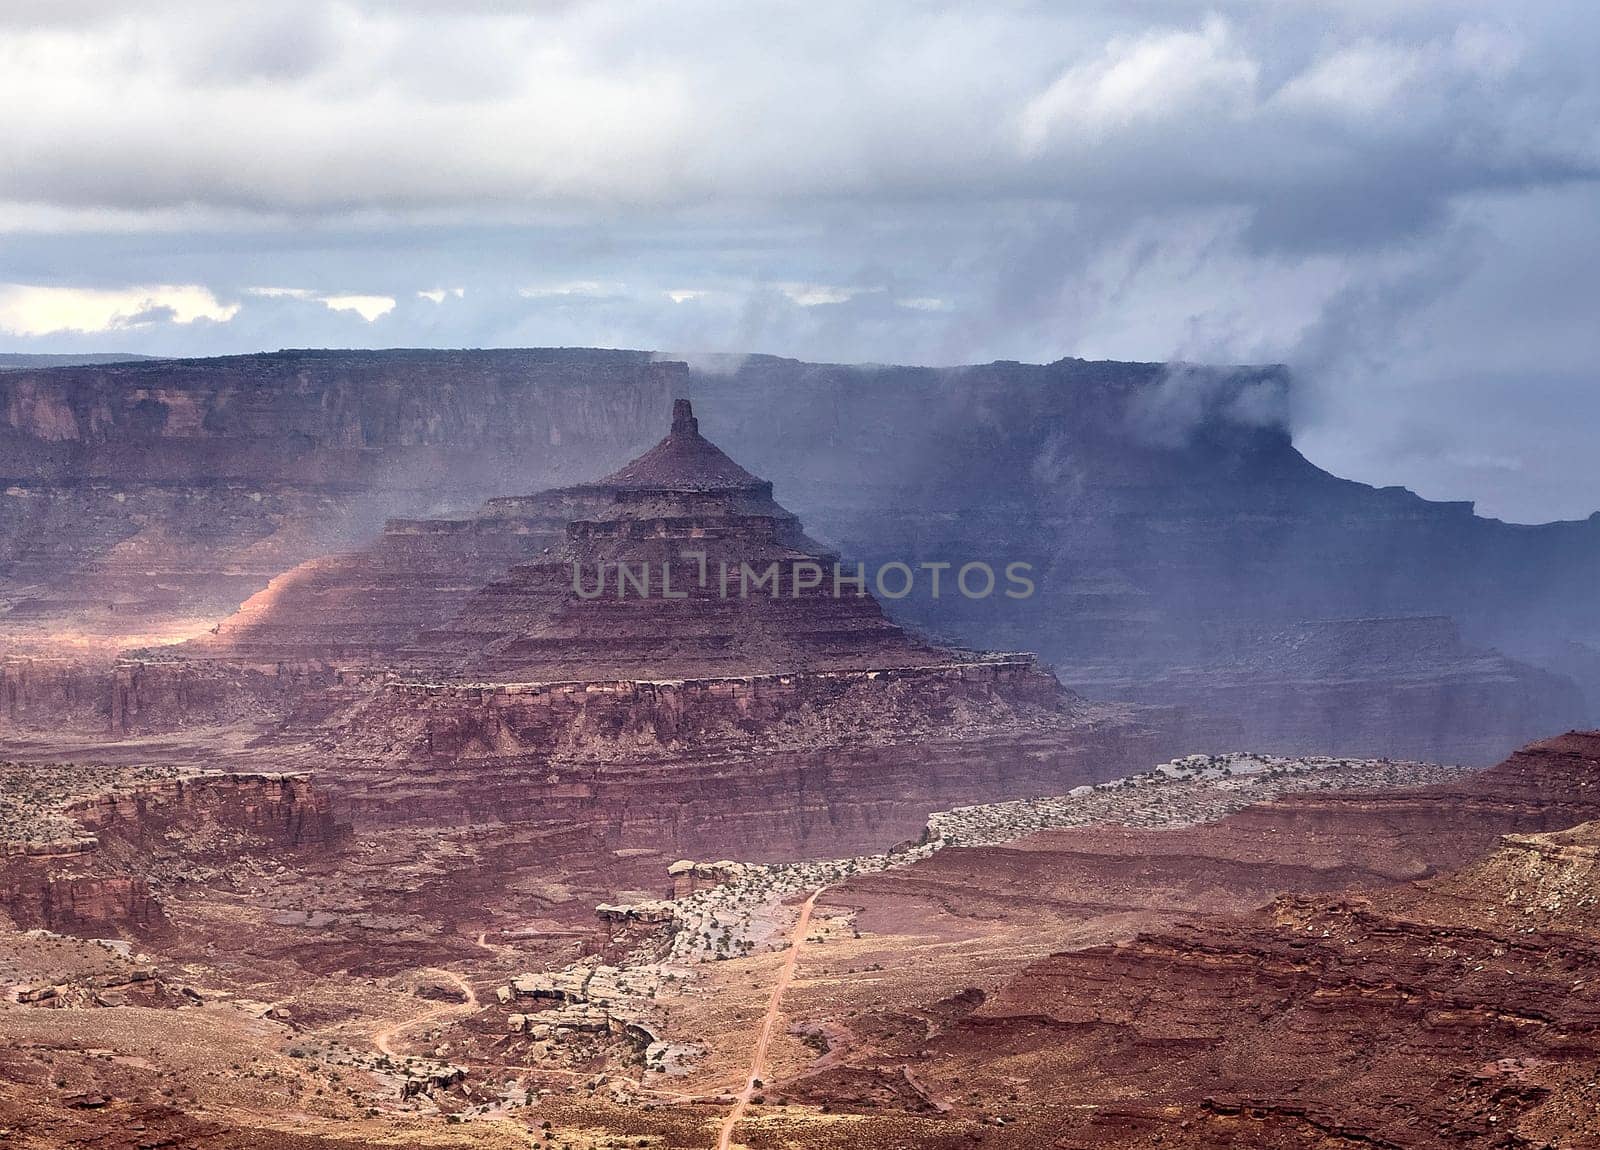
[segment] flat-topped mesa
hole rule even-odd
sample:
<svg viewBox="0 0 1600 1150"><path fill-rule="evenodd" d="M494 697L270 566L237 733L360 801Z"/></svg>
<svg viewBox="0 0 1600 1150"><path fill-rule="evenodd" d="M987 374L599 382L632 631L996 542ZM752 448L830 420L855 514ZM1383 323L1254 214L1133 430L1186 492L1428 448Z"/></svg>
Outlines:
<svg viewBox="0 0 1600 1150"><path fill-rule="evenodd" d="M473 680L557 681L696 678L825 670L862 670L947 664L959 658L908 635L885 617L860 570L807 536L797 518L773 499L771 483L750 473L702 436L688 400L679 399L668 436L632 462L596 482L567 490L592 508L568 523L564 542L534 563L521 565L472 596L448 625L423 633L401 660L435 675Z"/></svg>

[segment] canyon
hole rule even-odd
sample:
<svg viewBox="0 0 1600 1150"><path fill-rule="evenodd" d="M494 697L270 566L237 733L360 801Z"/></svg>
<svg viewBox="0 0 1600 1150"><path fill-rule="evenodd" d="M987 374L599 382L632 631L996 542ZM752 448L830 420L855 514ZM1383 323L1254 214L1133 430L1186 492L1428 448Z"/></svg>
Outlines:
<svg viewBox="0 0 1600 1150"><path fill-rule="evenodd" d="M0 964L10 978L0 1122L21 1144L366 1145L512 1145L518 1127L566 1147L711 1147L721 1129L735 1146L1029 1146L1581 1145L1600 1125L1592 980L1600 922L1594 884L1600 805L1600 732L1532 744L1486 773L1400 761L1196 755L1047 798L956 808L929 818L922 835L876 853L808 862L673 862L662 851L589 849L586 873L550 854L544 870L487 873L481 841L433 827L426 836L343 830L299 778L120 778L118 768L78 769L31 810L35 820L60 812L98 845L50 864L121 863L153 876L144 900L123 899L117 920L82 918L79 928L111 941L83 942L46 928L0 930ZM105 885L84 891L78 905L117 906ZM14 916L27 892L12 880L4 910ZM184 1076L158 1091L156 1074L183 1067Z"/></svg>
<svg viewBox="0 0 1600 1150"><path fill-rule="evenodd" d="M457 1146L650 1147L1581 1146L1596 1134L1593 867L1600 814L1600 734L1572 730L1590 714L1595 524L1520 529L1317 471L1264 411L1287 384L1282 371L1064 362L936 370L844 368L754 357L689 364L643 352L290 352L215 360L16 367L0 385L0 1132L21 1147ZM830 580L836 569L1026 563L1035 594L896 598ZM723 571L781 573L771 585L728 587ZM1175 380L1203 402L1167 411Z"/></svg>
<svg viewBox="0 0 1600 1150"><path fill-rule="evenodd" d="M1451 801L1475 806L1473 841L1450 833L1428 861L1430 878L1374 886L1373 876L1334 875L1332 894L1305 887L1243 914L1193 916L1109 945L1090 946L1034 963L939 1033L899 1052L917 1082L992 1099L1000 1090L1019 1119L991 1141L1026 1146L1029 1127L1060 1146L1383 1145L1582 1145L1600 1129L1600 1101L1592 1082L1596 903L1591 886L1597 829L1592 795L1565 809L1545 807L1552 786L1592 791L1600 741L1588 736L1554 740L1525 751L1484 777L1486 787L1450 785ZM1388 796L1367 796L1332 825L1392 824ZM1269 805L1215 825L1218 833L1234 833L1233 820L1272 820L1278 813ZM1300 795L1285 801L1283 833L1305 819ZM1514 825L1527 828L1497 841L1490 830ZM1033 1085L1011 1086L1022 1066ZM1348 857L1381 859L1358 845Z"/></svg>
<svg viewBox="0 0 1600 1150"><path fill-rule="evenodd" d="M1158 822L1047 827L1013 841L948 848L895 869L821 878L783 1010L789 1036L762 1073L766 1106L742 1122L739 1139L748 1146L834 1146L846 1130L853 1144L1103 1147L1587 1145L1600 1130L1600 1096L1594 1089L1596 897L1593 887L1600 735L1563 736L1525 749L1497 768L1413 789L1295 786L1212 821L1187 822L1176 794ZM1101 811L1138 809L1112 789Z"/></svg>
<svg viewBox="0 0 1600 1150"><path fill-rule="evenodd" d="M389 646L373 641L365 565L320 572L313 604L288 590L250 602L208 636L163 650L160 661L124 663L135 677L115 717L123 730L160 732L176 698L182 719L224 720L206 689L279 713L261 745L318 762L318 780L361 825L461 821L504 844L501 864L554 840L629 850L740 852L768 857L855 850L918 831L932 806L1058 791L1175 752L1186 718L1170 709L1087 703L1024 653L954 651L933 645L891 622L864 586L838 594L821 577L783 589L734 594L707 571L807 565L817 573L837 562L772 496L772 485L743 469L700 434L690 401L679 398L661 443L613 474L526 500L569 517L538 554L459 598L454 614ZM675 594L584 594L577 567L680 571ZM427 533L438 557L393 576L425 598L437 592L461 536L450 530ZM334 674L291 675L317 662L294 642L309 621L321 641L351 652ZM264 675L263 654L277 661L270 681Z"/></svg>
<svg viewBox="0 0 1600 1150"><path fill-rule="evenodd" d="M1027 603L914 594L892 604L891 619L954 646L1033 650L1085 695L1182 705L1266 750L1403 755L1490 763L1526 739L1582 723L1595 707L1600 625L1592 589L1600 561L1600 520L1527 527L1476 518L1467 504L1430 503L1400 489L1375 489L1329 476L1299 455L1276 412L1291 384L1283 371L1065 361L940 369L844 367L753 356L683 363L641 352L535 350L470 352L287 352L217 359L24 368L0 374L0 629L4 656L68 658L85 696L118 652L204 637L254 595L284 596L309 609L290 644L329 663L396 644L459 608L475 587L543 554L573 510L541 502L540 491L578 485L646 448L680 395L700 399L708 433L736 457L757 462L816 535L853 562L1030 562L1040 590ZM366 584L368 631L311 651L324 584ZM277 641L258 631L263 662Z"/></svg>

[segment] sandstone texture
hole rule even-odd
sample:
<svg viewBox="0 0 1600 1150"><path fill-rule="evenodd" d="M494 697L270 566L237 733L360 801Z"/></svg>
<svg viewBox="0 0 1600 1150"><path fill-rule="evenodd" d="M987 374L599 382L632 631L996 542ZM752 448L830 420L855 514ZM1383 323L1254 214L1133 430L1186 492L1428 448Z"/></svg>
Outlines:
<svg viewBox="0 0 1600 1150"><path fill-rule="evenodd" d="M1596 977L1600 734L1547 737L1480 771L1518 741L1570 727L1593 701L1595 524L1519 528L1330 477L1299 457L1282 428L1238 416L1285 386L1282 372L1080 363L870 371L757 358L693 368L642 353L573 351L315 353L15 370L0 377L0 1142L33 1148L198 1146L911 1147L1581 1147L1600 1134ZM834 564L1030 563L1038 593L1023 599L838 594ZM1180 383L1202 402L1169 411Z"/></svg>
<svg viewBox="0 0 1600 1150"><path fill-rule="evenodd" d="M1575 734L1533 745L1486 773L1412 762L1241 754L1189 756L1062 794L933 812L920 835L870 854L775 863L617 847L602 871L599 852L544 851L542 868L486 834L340 831L296 780L131 778L109 789L108 767L67 772L29 807L64 811L99 844L81 858L145 860L157 923L82 924L111 942L0 930L0 971L15 987L0 1013L6 1073L0 1084L0 1122L30 1146L137 1143L264 1146L497 1143L521 1137L556 1145L710 1147L729 1128L733 1145L782 1147L1113 1146L1582 1146L1596 1126L1591 975L1597 936L1593 828L1600 819L1600 734ZM773 1041L754 1065L750 1053L767 1018Z"/></svg>
<svg viewBox="0 0 1600 1150"><path fill-rule="evenodd" d="M1418 790L1303 790L1191 829L1049 831L1006 847L945 851L905 869L852 880L823 896L848 911L856 936L904 937L913 953L884 959L887 940L814 947L815 990L794 996L795 1032L820 1035L823 1054L772 1089L815 1106L861 1115L853 1130L864 1145L939 1145L956 1134L1003 1146L1584 1146L1600 1131L1593 973L1600 936L1591 878L1600 781L1600 735L1586 733L1538 743L1490 771ZM1077 920L1075 947L1028 963L1002 952L980 964L953 947L965 915L1005 917L1013 900L1035 924ZM795 1119L750 1124L749 1144L834 1146L827 1131ZM838 992L866 960L870 985Z"/></svg>
<svg viewBox="0 0 1600 1150"><path fill-rule="evenodd" d="M297 609L262 628L234 619L235 652L275 665L284 650L336 662L404 642L474 590L556 545L573 509L486 505L497 496L583 482L648 445L685 391L710 404L707 430L736 456L781 479L783 499L841 554L867 562L1032 562L1039 592L1027 605L912 594L892 615L958 646L1032 649L1098 698L1157 697L1202 709L1262 749L1299 753L1398 754L1491 763L1521 741L1579 722L1600 696L1591 650L1600 640L1593 594L1600 542L1594 521L1526 527L1479 519L1465 506L1337 480L1301 458L1280 426L1236 418L1242 399L1281 396L1289 382L1279 369L1222 371L1118 363L994 364L947 370L825 366L754 356L693 370L637 352L314 352L20 370L0 375L0 634L9 653L96 654L207 635L251 595L285 596ZM354 588L367 623L334 636L316 621ZM1410 650L1412 627L1430 617L1450 618L1460 639ZM458 535L443 559L432 534Z"/></svg>
<svg viewBox="0 0 1600 1150"><path fill-rule="evenodd" d="M4 765L0 772L8 840L0 844L0 906L16 925L82 934L97 931L110 936L158 936L171 928L150 879L168 860L204 871L217 862L255 853L331 853L349 832L335 818L325 796L314 791L305 775L243 775L33 763Z"/></svg>

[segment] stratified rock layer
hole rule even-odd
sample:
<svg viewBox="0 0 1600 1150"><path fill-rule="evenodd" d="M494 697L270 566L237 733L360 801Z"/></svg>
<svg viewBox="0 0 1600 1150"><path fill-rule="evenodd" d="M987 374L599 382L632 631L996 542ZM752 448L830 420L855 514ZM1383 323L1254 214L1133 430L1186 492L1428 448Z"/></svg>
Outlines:
<svg viewBox="0 0 1600 1150"><path fill-rule="evenodd" d="M218 774L149 782L85 797L68 804L65 811L84 837L59 853L31 852L0 856L0 906L15 924L89 936L153 935L167 930L167 919L145 876L154 860L177 856L198 867L252 853L281 858L332 852L344 842L349 828L336 819L325 793L314 789L306 776ZM40 763L35 770L48 774L54 766Z"/></svg>
<svg viewBox="0 0 1600 1150"><path fill-rule="evenodd" d="M200 635L274 577L300 562L368 537L386 515L461 512L502 491L553 486L629 453L684 382L686 368L634 352L548 350L505 353L420 352L389 356L339 352L307 352L17 371L0 376L0 607L9 644L126 646Z"/></svg>
<svg viewBox="0 0 1600 1150"><path fill-rule="evenodd" d="M392 684L328 720L330 754L320 774L364 822L443 820L587 828L609 848L649 847L681 855L774 859L875 849L918 834L930 810L964 802L1049 793L1141 769L1184 737L1169 713L1084 704L1023 658L863 672L820 672L663 682L605 681L535 685Z"/></svg>
<svg viewBox="0 0 1600 1150"><path fill-rule="evenodd" d="M864 927L892 913L894 889L965 915L998 914L1037 877L1042 899L1106 918L1146 897L1161 925L1122 942L1063 952L1031 964L998 989L844 1022L829 1039L841 1052L778 1090L863 1113L859 1144L882 1145L873 1113L886 1105L917 1119L896 1131L901 1145L936 1145L981 1117L990 1143L1004 1146L1233 1148L1582 1146L1600 1126L1592 1069L1600 1053L1600 910L1593 884L1600 851L1600 731L1548 740L1477 776L1416 791L1295 794L1208 825L1177 831L1096 830L1046 833L1010 849L948 850L902 871L854 881L836 897L867 906ZM1243 915L1225 900L1235 891L1293 891ZM906 990L889 973L875 995L899 1003ZM792 1145L828 1145L795 1130Z"/></svg>
<svg viewBox="0 0 1600 1150"><path fill-rule="evenodd" d="M119 665L108 723L119 734L283 720L248 753L314 756L320 779L365 825L471 823L506 841L507 866L528 866L532 851L654 850L769 858L877 848L919 833L929 810L958 803L1049 793L1139 769L1183 749L1177 714L1084 704L1027 656L950 651L915 638L887 619L864 583L835 586L835 556L807 537L796 517L773 500L771 483L748 472L703 437L687 400L679 401L667 437L633 462L593 483L489 502L473 520L393 523L371 550L303 567L264 592L209 637ZM466 584L516 551L539 546L540 556L467 593ZM414 633L421 617L455 603L455 614Z"/></svg>
<svg viewBox="0 0 1600 1150"><path fill-rule="evenodd" d="M535 681L678 678L920 666L950 661L948 654L910 637L886 618L863 579L847 584L838 557L806 537L797 518L773 500L771 483L750 474L702 436L688 400L679 400L669 434L657 446L615 473L574 491L595 502L591 512L568 523L564 543L542 562L520 566L471 597L446 627L423 633L408 659L462 676Z"/></svg>
<svg viewBox="0 0 1600 1150"><path fill-rule="evenodd" d="M1600 522L1524 526L1475 517L1469 504L1428 502L1398 488L1376 489L1330 477L1298 455L1282 425L1267 419L1289 387L1281 369L1224 370L1066 360L1047 365L1000 363L947 370L816 365L752 355L692 372L641 353L548 350L464 352L314 352L13 371L0 378L0 639L8 647L122 647L201 636L271 579L301 562L369 540L386 519L464 515L493 493L579 482L646 446L678 393L710 402L706 428L736 455L784 478L783 497L822 536L864 561L1027 560L1043 577L1029 606L909 597L894 614L955 644L1032 649L1104 698L1128 688L1175 697L1245 725L1251 746L1287 751L1383 753L1492 762L1520 742L1578 722L1600 697L1596 576L1600 564ZM1298 654L1306 621L1398 620L1380 649L1433 615L1455 619L1461 649L1399 664L1359 657L1331 666L1313 656L1263 676L1255 636L1285 634ZM417 577L408 595L380 568L355 573L380 607L349 650L330 644L321 654L338 662L444 617L449 586L502 578L511 565L540 557L483 539L484 567ZM317 650L316 636L290 618L281 633L237 636L264 661L282 649ZM343 574L306 572L303 619L336 608L322 590ZM1583 683L1586 702L1516 661L1486 653L1490 645Z"/></svg>
<svg viewBox="0 0 1600 1150"><path fill-rule="evenodd" d="M390 521L378 543L360 552L309 562L280 577L210 634L177 649L189 658L287 664L336 661L381 669L410 667L435 676L544 681L683 677L928 664L943 657L887 620L855 570L836 571L837 557L806 537L797 518L773 500L771 483L753 476L700 434L688 401L681 399L670 432L657 446L613 474L581 486L488 501L471 520Z"/></svg>

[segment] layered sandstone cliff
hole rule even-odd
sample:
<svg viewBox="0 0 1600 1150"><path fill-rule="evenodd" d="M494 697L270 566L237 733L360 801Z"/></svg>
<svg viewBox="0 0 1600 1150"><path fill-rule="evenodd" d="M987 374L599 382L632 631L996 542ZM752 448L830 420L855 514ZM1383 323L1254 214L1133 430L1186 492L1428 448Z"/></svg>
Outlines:
<svg viewBox="0 0 1600 1150"><path fill-rule="evenodd" d="M159 895L148 878L154 868L203 871L242 857L281 859L333 853L348 839L348 827L336 818L327 796L302 775L218 773L136 781L59 803L61 817L74 827L74 838L57 849L40 850L36 842L19 843L20 851L0 851L0 909L21 929L37 927L84 936L160 935L169 926ZM37 763L31 769L46 778L71 768Z"/></svg>
<svg viewBox="0 0 1600 1150"><path fill-rule="evenodd" d="M1084 704L1026 655L978 655L938 648L892 624L864 585L837 593L826 570L838 559L807 537L797 517L772 500L772 484L750 473L702 436L688 400L679 400L666 438L625 468L566 494L587 502L549 558L520 566L473 594L446 625L421 633L376 694L320 719L333 754L327 778L364 818L408 818L454 811L473 821L585 826L616 847L767 857L877 847L914 833L929 810L955 802L1064 789L1127 767L1132 756L1164 748L1166 713L1144 717ZM771 575L768 589L729 588L728 571L743 581L753 569Z"/></svg>
<svg viewBox="0 0 1600 1150"><path fill-rule="evenodd" d="M914 593L892 613L958 645L1030 648L1098 692L1169 692L1247 726L1258 745L1324 750L1330 734L1346 749L1488 761L1528 734L1578 723L1600 686L1582 652L1600 641L1593 586L1600 561L1596 522L1523 527L1476 518L1467 504L1434 504L1397 489L1377 490L1327 475L1299 456L1273 410L1289 384L1279 370L1209 371L1116 363L994 364L955 369L863 369L753 357L694 372L635 352L313 352L20 371L0 377L0 631L6 648L121 647L203 636L249 596L303 561L361 546L386 519L463 515L492 495L580 481L642 449L683 390L713 402L707 430L736 454L784 477L783 499L849 558L878 562L1027 561L1036 567L1039 592L1025 607ZM366 586L372 623L353 648L324 647L334 662L396 641L471 582L500 578L548 544L470 522L483 562L395 579L427 531L397 523L381 560L341 574L342 559L294 573L278 589L300 609L277 636L241 623L236 638L265 662L280 647L316 650L318 612L338 610L328 583ZM1408 619L1449 615L1463 635L1460 651L1395 669L1364 659L1259 672L1241 636L1294 633L1305 620ZM1485 650L1491 646L1583 681L1588 697Z"/></svg>
<svg viewBox="0 0 1600 1150"><path fill-rule="evenodd" d="M1059 952L1010 975L1001 985L934 1000L947 986L943 953L932 956L933 981L915 962L874 976L880 1007L838 1021L826 1033L830 1053L776 1091L858 1113L861 1143L875 1146L894 1129L906 1144L933 1144L979 1125L988 1140L1004 1146L1118 1147L1495 1146L1581 1145L1600 1117L1591 1071L1600 1049L1600 907L1592 889L1600 795L1600 732L1575 733L1528 747L1490 771L1418 791L1299 793L1185 830L1093 829L1043 834L1007 849L947 850L900 872L855 880L828 898L859 907L862 929L931 929L895 904L943 906L947 915L1000 917L1035 884L1044 907L1123 933L1117 941ZM796 1127L794 1145L823 1145ZM1240 894L1269 903L1247 911Z"/></svg>
<svg viewBox="0 0 1600 1150"><path fill-rule="evenodd" d="M573 491L593 503L569 523L562 543L536 562L519 566L471 596L444 626L423 632L403 659L460 676L542 682L610 678L655 679L809 671L856 671L946 663L951 655L908 634L886 618L864 579L845 584L839 559L806 536L797 517L772 500L772 483L752 475L700 434L689 400L679 399L666 438L626 467Z"/></svg>
<svg viewBox="0 0 1600 1150"><path fill-rule="evenodd" d="M388 356L331 351L15 371L0 377L0 597L10 644L48 646L66 639L110 648L197 636L294 564L371 535L386 515L470 509L492 494L554 485L606 458L620 461L643 437L646 418L658 417L685 376L682 365L656 364L644 353L531 351L504 353L417 352Z"/></svg>
<svg viewBox="0 0 1600 1150"><path fill-rule="evenodd" d="M930 810L959 803L1049 793L1139 769L1184 738L1173 715L1084 704L1024 660L893 671L831 672L653 683L630 681L518 686L393 685L335 720L321 776L363 822L455 820L507 825L588 827L608 848L649 847L682 855L772 859L874 849L918 834Z"/></svg>
<svg viewBox="0 0 1600 1150"><path fill-rule="evenodd" d="M957 803L1047 793L1133 770L1180 751L1191 732L1171 709L1086 705L1030 657L940 649L892 623L863 583L835 592L827 566L835 561L773 497L771 483L750 473L703 437L688 401L679 401L665 439L621 470L585 484L489 502L471 519L393 523L374 547L292 572L203 639L121 661L104 721L117 736L206 728L256 735L251 753L315 758L322 783L366 825L479 824L509 867L528 867L533 851L656 850L766 857L869 849L917 834L929 810ZM722 591L722 572L774 574L771 587ZM481 573L534 546L541 554L494 579ZM640 581L620 594L623 569ZM696 581L694 552L710 577Z"/></svg>

